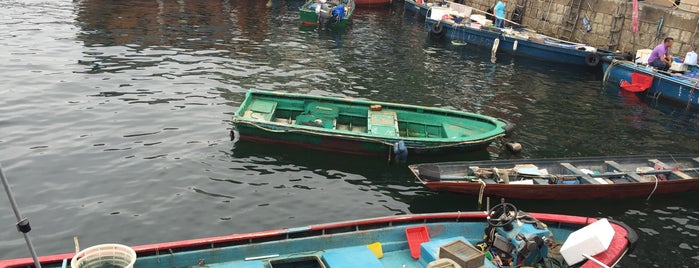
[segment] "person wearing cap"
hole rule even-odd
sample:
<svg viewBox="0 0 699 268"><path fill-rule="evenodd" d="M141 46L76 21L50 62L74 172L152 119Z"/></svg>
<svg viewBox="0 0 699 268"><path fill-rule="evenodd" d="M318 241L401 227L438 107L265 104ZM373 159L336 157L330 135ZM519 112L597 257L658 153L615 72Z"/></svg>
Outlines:
<svg viewBox="0 0 699 268"><path fill-rule="evenodd" d="M499 0L496 4L493 9L493 14L495 17L495 26L499 28L504 28L504 21L506 13L506 7L505 0Z"/></svg>

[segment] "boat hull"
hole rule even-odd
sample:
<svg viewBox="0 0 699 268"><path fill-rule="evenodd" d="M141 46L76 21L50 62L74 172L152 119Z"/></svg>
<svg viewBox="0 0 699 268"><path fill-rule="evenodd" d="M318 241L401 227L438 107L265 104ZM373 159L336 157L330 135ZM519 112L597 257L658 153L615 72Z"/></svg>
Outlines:
<svg viewBox="0 0 699 268"><path fill-rule="evenodd" d="M675 156L639 156L626 158L580 158L558 159L478 161L427 164L410 166L411 171L424 186L432 190L459 193L471 195L479 195L482 190L484 196L489 196L519 199L548 199L552 200L643 197L699 190L699 177L695 167L699 164L699 158ZM637 175L626 175L620 170L627 170L632 166L653 168L653 175L665 171L663 179L646 179L645 181L621 180L611 183L550 184L546 182L539 184L515 184L513 179L508 183L496 183L479 176L486 184L476 181L463 179L472 174L473 170L483 168L496 168L502 170L511 169L518 165L531 165L550 170L555 170L558 165L572 165L572 169L561 168L567 171L583 169L601 170L605 168L618 171L612 175L595 177L602 178L642 178L644 172L629 172ZM692 167L685 173L675 167L648 166L658 160L666 164L675 159L682 165ZM552 173L544 179L567 176L580 177L587 175L571 173ZM433 174L432 170L442 170L439 175ZM617 162L624 165L616 165Z"/></svg>
<svg viewBox="0 0 699 268"><path fill-rule="evenodd" d="M280 128L275 125L256 124L257 126L238 122L235 126L240 135L241 141L281 144L316 150L360 155L379 156L386 156L390 154L393 148L393 144L403 139L378 139L372 140L361 137L351 136L322 135L324 133L311 134L300 132L296 132L294 128ZM442 148L431 148L434 147L440 147L449 144L441 143L417 142L408 142L404 140L405 144L413 148L408 149L409 154L428 155L474 151L483 150L489 146L495 139L491 139L482 142L458 146L450 146ZM277 131L270 131L264 129L274 129Z"/></svg>
<svg viewBox="0 0 699 268"><path fill-rule="evenodd" d="M442 22L428 18L426 20L427 31L430 32L434 24L439 23L443 26L444 35L450 39L462 41L477 46L488 48L492 48L496 39L500 39L497 51L511 54L515 56L520 56L532 58L554 63L559 63L583 66L593 67L586 62L586 57L594 52L590 52L538 43L527 40L503 36L500 30L486 27L480 29L476 29L465 26L458 26L452 23Z"/></svg>
<svg viewBox="0 0 699 268"><path fill-rule="evenodd" d="M603 61L603 68L605 75L605 81L611 83L619 85L623 81L631 81L631 74L635 72L653 76L653 82L650 88L644 92L638 93L655 98L660 98L673 101L679 104L683 104L688 107L697 107L699 104L699 86L687 80L682 80L678 78L659 73L651 69L642 66L638 66L630 61L611 60L613 61Z"/></svg>
<svg viewBox="0 0 699 268"><path fill-rule="evenodd" d="M376 242L383 244L383 257L378 260L370 252L368 257L377 265L356 267L398 267L402 264L411 267L425 267L426 257L424 253L420 259L412 259L406 241L406 229L412 227L425 227L432 241L436 241L459 237L468 243L475 244L483 239L483 230L486 226L486 214L482 212L459 212L457 213L444 213L405 215L324 224L243 234L239 234L146 245L132 247L136 252L138 257L134 266L144 268L177 267L187 267L203 263L211 267L269 267L269 262L279 259L303 256L312 256L325 261L329 268L336 267L330 264L328 252L350 249L354 253L358 249L366 251L366 245ZM633 229L619 222L610 221L614 234L607 250L592 257L610 266L616 263L626 254L633 249L637 236ZM595 218L537 213L528 214L546 224L554 238L565 239L571 232L599 220ZM74 253L38 257L43 267L63 267L73 257ZM0 267L6 268L33 267L32 258L21 259L0 260ZM596 267L592 261L582 263L582 267ZM358 263L366 260L360 258L355 260ZM486 259L486 267L491 267ZM347 267L341 263L339 267Z"/></svg>
<svg viewBox="0 0 699 268"><path fill-rule="evenodd" d="M421 16L422 18L426 17L429 8L430 7L425 4L418 4L416 1L412 0L405 0L404 3L404 7L406 11L409 11Z"/></svg>
<svg viewBox="0 0 699 268"><path fill-rule="evenodd" d="M255 141L295 145L315 149L344 153L384 156L391 153L395 144L402 140L409 154L435 154L482 150L494 141L506 135L513 126L502 120L482 115L436 108L391 103L276 92L258 91L249 91L233 119L234 128L232 132L233 138L238 135L240 140ZM321 116L311 122L303 121L314 114ZM322 116L323 111L333 111L329 117ZM326 122L326 125L313 125L314 121ZM376 111L368 109L373 106L382 108ZM310 109L317 109L313 113Z"/></svg>

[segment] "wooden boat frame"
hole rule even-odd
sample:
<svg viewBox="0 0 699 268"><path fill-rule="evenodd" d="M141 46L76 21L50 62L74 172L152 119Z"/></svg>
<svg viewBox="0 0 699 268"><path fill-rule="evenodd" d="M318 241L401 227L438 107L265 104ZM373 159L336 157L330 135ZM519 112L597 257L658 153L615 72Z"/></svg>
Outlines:
<svg viewBox="0 0 699 268"><path fill-rule="evenodd" d="M636 156L632 157L597 157L575 158L559 158L528 160L503 160L458 162L412 165L408 168L423 185L432 190L458 193L519 199L587 199L633 197L650 197L655 195L675 193L695 190L699 190L699 176L687 174L675 169L662 161L653 161L660 159L682 159L686 161L694 161L694 166L699 166L699 157L693 156ZM559 163L567 172L566 176L582 180L582 184L521 184L487 183L483 181L449 178L443 181L419 173L420 166L431 165L437 165L446 169L451 168L465 171L471 167L496 167L501 169L511 167L518 164L541 164ZM640 172L625 170L624 164L615 163L614 159L625 159L629 161L646 160L662 166L663 170L655 172ZM592 161L619 171L594 175L586 174L580 171L580 163L592 163ZM626 178L627 182L621 181L611 184L596 183L594 177L605 177ZM668 180L649 180L644 175L664 173ZM692 174L699 174L696 170L692 169Z"/></svg>

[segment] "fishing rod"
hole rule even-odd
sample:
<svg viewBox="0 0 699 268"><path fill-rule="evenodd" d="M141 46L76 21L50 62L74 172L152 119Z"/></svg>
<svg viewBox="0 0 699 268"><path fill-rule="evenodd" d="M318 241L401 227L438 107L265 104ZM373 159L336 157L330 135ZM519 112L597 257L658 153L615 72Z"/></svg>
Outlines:
<svg viewBox="0 0 699 268"><path fill-rule="evenodd" d="M31 229L28 218L24 218L22 217L8 183L4 173L0 164L0 182L1 180L5 190L17 221L16 226L18 231L22 233L29 249L34 262L36 268L41 268L41 265L39 261L31 241L29 238L28 233Z"/></svg>

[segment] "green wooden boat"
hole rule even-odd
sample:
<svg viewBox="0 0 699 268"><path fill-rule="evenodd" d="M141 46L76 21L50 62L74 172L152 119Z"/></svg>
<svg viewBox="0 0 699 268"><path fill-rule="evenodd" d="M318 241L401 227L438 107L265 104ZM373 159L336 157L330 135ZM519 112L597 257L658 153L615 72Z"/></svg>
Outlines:
<svg viewBox="0 0 699 268"><path fill-rule="evenodd" d="M246 98L237 111L232 120L235 127L231 135L235 139L296 145L316 149L346 153L374 155L385 155L393 150L395 145L398 149L406 149L409 153L424 154L485 149L494 140L505 135L513 127L506 121L478 114L434 108L346 98L340 98L254 90L246 92ZM396 146L401 141L405 144L405 148Z"/></svg>
<svg viewBox="0 0 699 268"><path fill-rule="evenodd" d="M303 25L312 26L317 26L318 22L318 18L314 8L311 8L311 6L314 2L314 0L308 0L305 4L300 7L300 19ZM344 27L350 19L355 9L355 0L348 0L346 6L349 7L347 12L345 16L342 20L338 21L332 18L331 18L327 26L336 28L340 27Z"/></svg>

